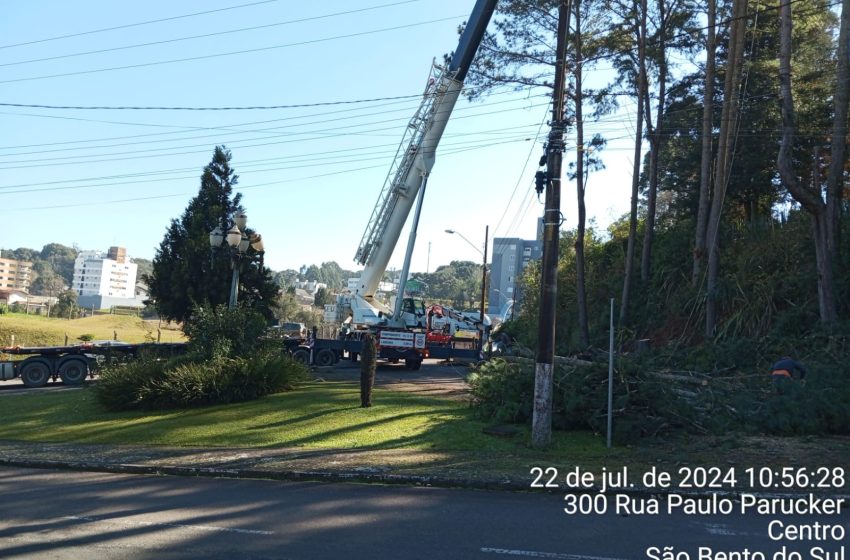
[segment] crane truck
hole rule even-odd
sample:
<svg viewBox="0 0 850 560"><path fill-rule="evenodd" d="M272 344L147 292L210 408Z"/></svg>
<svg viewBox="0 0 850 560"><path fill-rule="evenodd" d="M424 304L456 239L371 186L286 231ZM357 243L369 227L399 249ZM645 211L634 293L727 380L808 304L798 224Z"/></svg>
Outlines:
<svg viewBox="0 0 850 560"><path fill-rule="evenodd" d="M424 357L450 358L460 354L445 344L429 348L427 337L430 316L421 299L404 296L422 203L428 179L435 162L435 153L454 107L461 93L464 81L497 4L497 0L477 0L468 22L461 35L456 49L447 65L432 64L421 104L408 123L355 255L355 261L364 267L356 288L337 297L336 303L325 307L325 320L346 325L347 340L324 340L312 338L310 344L290 348L298 358L312 360L319 365L331 365L343 352L358 353L359 335L370 331L376 334L380 357L391 360L403 359L408 367L417 370ZM378 299L376 293L405 224L415 204L415 210L396 297L391 307ZM486 325L465 318L461 321L465 329L471 324L480 332L478 354L485 335ZM452 314L444 313L445 321L451 321Z"/></svg>

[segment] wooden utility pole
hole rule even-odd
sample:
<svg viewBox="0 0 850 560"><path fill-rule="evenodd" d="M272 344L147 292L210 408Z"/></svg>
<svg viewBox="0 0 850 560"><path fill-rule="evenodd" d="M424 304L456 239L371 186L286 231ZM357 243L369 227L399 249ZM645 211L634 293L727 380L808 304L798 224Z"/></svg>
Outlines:
<svg viewBox="0 0 850 560"><path fill-rule="evenodd" d="M487 267L488 237L489 239L489 225L485 225L485 237L483 257L482 274L481 299L480 306L480 314L481 328L484 328L485 309L486 289Z"/></svg>
<svg viewBox="0 0 850 560"><path fill-rule="evenodd" d="M561 0L559 8L559 15L556 52L556 71L554 83L552 123L546 149L546 194L543 226L544 230L540 305L538 331L538 346L536 358L532 442L533 447L543 447L551 442L553 369L554 359L559 229L561 219L560 206L560 196L562 155L565 148L564 136L566 125L564 118L565 90L565 66L570 0Z"/></svg>

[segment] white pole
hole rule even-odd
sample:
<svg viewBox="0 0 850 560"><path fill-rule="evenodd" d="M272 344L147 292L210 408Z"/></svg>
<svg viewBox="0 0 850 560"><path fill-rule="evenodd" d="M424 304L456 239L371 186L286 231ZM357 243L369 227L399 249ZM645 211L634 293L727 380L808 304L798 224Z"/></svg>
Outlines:
<svg viewBox="0 0 850 560"><path fill-rule="evenodd" d="M612 297L610 301L609 354L608 391L608 406L607 429L607 447L612 448L612 431L613 409L613 367L614 345L614 324L613 319L614 315L614 300Z"/></svg>

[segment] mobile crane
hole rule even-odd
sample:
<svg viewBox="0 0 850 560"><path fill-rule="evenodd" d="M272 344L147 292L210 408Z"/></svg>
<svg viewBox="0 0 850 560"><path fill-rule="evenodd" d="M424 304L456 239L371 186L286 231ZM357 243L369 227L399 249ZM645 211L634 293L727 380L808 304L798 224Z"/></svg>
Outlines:
<svg viewBox="0 0 850 560"><path fill-rule="evenodd" d="M357 289L339 296L335 305L327 306L325 317L331 320L377 331L381 346L383 338L391 339L396 348L405 348L411 342L413 352L406 352L404 358L416 368L426 353L424 334L421 338L412 331L428 328L428 318L422 301L404 296L423 197L429 176L435 162L435 152L462 89L463 83L498 0L477 0L471 15L448 66L432 65L421 104L409 122L355 255L355 262L364 266ZM415 202L416 207L393 309L377 299L376 291ZM479 325L482 334L485 325Z"/></svg>

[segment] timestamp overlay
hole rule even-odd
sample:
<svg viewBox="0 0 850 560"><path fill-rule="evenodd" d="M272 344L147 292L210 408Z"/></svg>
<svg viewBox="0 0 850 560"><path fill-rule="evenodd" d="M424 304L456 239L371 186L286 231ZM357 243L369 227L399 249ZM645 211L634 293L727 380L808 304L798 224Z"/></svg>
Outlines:
<svg viewBox="0 0 850 560"><path fill-rule="evenodd" d="M850 498L847 467L839 466L807 468L797 467L699 467L695 466L653 467L637 470L625 467L592 471L576 467L568 468L532 467L529 473L529 488L563 495L560 514L569 522L584 523L595 520L611 527L611 555L593 556L597 558L628 558L656 560L850 560Z"/></svg>

